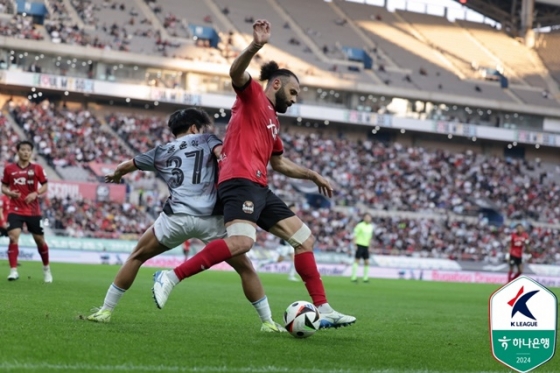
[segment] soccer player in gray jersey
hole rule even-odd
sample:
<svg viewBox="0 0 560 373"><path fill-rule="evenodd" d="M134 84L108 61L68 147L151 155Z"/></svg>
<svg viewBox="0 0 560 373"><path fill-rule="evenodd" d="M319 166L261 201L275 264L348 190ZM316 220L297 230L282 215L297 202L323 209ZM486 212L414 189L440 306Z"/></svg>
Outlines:
<svg viewBox="0 0 560 373"><path fill-rule="evenodd" d="M170 195L162 212L151 228L146 231L108 289L103 306L86 319L97 322L109 322L113 311L122 296L132 285L142 264L148 260L164 252L180 245L188 239L197 238L206 243L226 236L222 213L216 205L217 199L216 177L217 173L217 159L221 154L222 142L215 135L203 133L204 128L212 122L207 113L200 109L191 108L177 111L170 116L168 125L175 138L172 142L157 147L120 164L114 173L106 176L104 181L118 184L123 176L138 169L144 171L153 171L162 177L168 185ZM260 330L270 332L286 331L281 326L273 321L270 308L262 284L249 259L243 255L231 258L228 262L240 275L245 296L252 303L263 322Z"/></svg>

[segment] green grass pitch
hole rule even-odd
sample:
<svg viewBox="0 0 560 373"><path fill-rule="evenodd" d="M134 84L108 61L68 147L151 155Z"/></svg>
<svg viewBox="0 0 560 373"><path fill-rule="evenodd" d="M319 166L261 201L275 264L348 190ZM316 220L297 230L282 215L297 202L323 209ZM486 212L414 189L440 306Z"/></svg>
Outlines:
<svg viewBox="0 0 560 373"><path fill-rule="evenodd" d="M43 284L40 264L24 262L20 270L20 280L11 283L2 278L0 284L0 372L272 372L335 373L385 372L509 372L507 368L495 361L490 352L488 330L488 298L497 287L492 285L457 284L399 280L371 280L369 284L352 284L347 278L323 277L329 300L336 309L356 316L358 320L352 327L318 332L310 338L299 340L286 333L276 334L261 333L257 314L244 297L236 274L210 271L187 280L176 288L164 310L157 310L151 298L151 277L154 269L143 269L131 290L124 295L109 324L94 324L82 319L93 306L99 306L118 268L110 266L52 264L54 284ZM276 321L280 322L285 309L293 300L308 299L303 283L288 282L285 275L261 274ZM535 372L560 372L560 359L556 357ZM2 277L8 274L7 263L2 261L0 267Z"/></svg>

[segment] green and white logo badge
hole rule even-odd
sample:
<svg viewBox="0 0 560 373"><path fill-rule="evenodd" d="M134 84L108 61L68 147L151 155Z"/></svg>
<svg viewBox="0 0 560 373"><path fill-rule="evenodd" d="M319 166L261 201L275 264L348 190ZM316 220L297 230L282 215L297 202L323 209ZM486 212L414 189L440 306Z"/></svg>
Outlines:
<svg viewBox="0 0 560 373"><path fill-rule="evenodd" d="M491 296L489 304L490 318L490 336L493 355L497 360L515 371L523 373L528 372L547 362L554 356L556 345L557 321L557 308L558 302L555 294L542 285L527 276L521 276L499 289Z"/></svg>

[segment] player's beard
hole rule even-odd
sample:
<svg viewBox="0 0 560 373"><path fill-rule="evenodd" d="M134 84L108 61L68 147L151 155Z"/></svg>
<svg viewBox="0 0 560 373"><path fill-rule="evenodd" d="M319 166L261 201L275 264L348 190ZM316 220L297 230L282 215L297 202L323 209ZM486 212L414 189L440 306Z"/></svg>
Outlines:
<svg viewBox="0 0 560 373"><path fill-rule="evenodd" d="M275 108L276 112L281 113L286 113L288 107L289 107L287 95L285 93L282 86L282 88L278 90L275 94Z"/></svg>

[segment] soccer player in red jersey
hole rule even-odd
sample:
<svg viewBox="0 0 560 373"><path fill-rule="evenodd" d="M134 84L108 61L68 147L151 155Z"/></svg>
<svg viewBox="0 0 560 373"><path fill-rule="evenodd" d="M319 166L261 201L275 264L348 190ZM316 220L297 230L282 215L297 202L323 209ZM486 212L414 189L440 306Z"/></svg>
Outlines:
<svg viewBox="0 0 560 373"><path fill-rule="evenodd" d="M5 166L2 182L2 193L10 198L10 211L7 217L7 229L9 238L8 257L11 270L8 278L9 282L19 279L17 268L17 258L19 253L18 244L20 234L24 224L32 235L36 243L43 263L44 281L50 284L53 280L49 264L48 246L45 241L42 225L42 219L38 197L43 195L47 192L48 186L46 174L41 166L30 162L33 150L33 144L28 141L22 141L17 144L18 162Z"/></svg>
<svg viewBox="0 0 560 373"><path fill-rule="evenodd" d="M529 242L529 236L527 232L526 233L524 227L521 223L516 226L516 232L513 232L511 236L511 243L509 257L510 255L509 262L508 283L522 274L523 269L522 258L524 252ZM517 266L517 273L513 276L513 268Z"/></svg>
<svg viewBox="0 0 560 373"><path fill-rule="evenodd" d="M318 187L321 194L331 197L333 190L329 182L315 171L299 166L282 156L283 145L279 134L279 124L277 113L285 113L290 106L295 103L300 90L299 81L294 73L286 69L280 69L274 61L262 66L260 80L268 82L264 90L246 71L252 59L270 38L270 22L258 19L253 26L253 42L236 59L229 70L237 97L232 109L232 116L226 133L221 157L219 161L219 176L218 195L224 206L224 219L228 235L225 239L213 240L203 249L172 271L160 271L155 274L153 291L154 299L159 308L163 307L173 287L181 281L230 258L248 252L255 242L257 226L288 242L295 250L294 262L296 270L302 279L314 304L321 312L321 328L347 326L353 324L356 319L333 310L327 301L322 281L318 271L313 252L314 238L309 228L268 188L267 175L267 166L269 162L274 170L292 178L312 180Z"/></svg>

